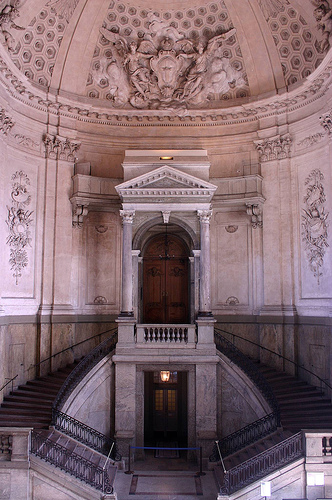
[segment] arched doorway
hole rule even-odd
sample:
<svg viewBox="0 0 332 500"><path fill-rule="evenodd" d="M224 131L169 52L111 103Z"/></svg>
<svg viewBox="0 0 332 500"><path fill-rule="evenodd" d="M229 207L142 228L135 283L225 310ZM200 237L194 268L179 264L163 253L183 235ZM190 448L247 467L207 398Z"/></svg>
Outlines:
<svg viewBox="0 0 332 500"><path fill-rule="evenodd" d="M143 323L161 323L165 324L180 323L189 323L189 253L185 244L179 237L166 233L155 237L150 240L145 250L143 260Z"/></svg>

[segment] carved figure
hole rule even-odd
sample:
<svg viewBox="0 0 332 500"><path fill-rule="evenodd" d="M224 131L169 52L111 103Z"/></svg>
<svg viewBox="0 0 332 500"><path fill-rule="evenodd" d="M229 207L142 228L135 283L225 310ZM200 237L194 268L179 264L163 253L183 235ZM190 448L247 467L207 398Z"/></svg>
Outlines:
<svg viewBox="0 0 332 500"><path fill-rule="evenodd" d="M68 23L70 19L79 1L80 0L49 0L46 5L46 6L50 6L52 11L56 13L60 18L64 18Z"/></svg>
<svg viewBox="0 0 332 500"><path fill-rule="evenodd" d="M9 31L12 29L21 30L25 29L22 27L17 25L14 21L19 15L18 7L19 7L20 0L12 0L12 2L9 1L5 2L0 13L0 34L3 44L7 47L8 51L13 51L15 42L14 38Z"/></svg>
<svg viewBox="0 0 332 500"><path fill-rule="evenodd" d="M278 13L284 10L284 6L285 4L289 4L289 0L259 0L258 2L261 9L267 21L270 17L275 17Z"/></svg>
<svg viewBox="0 0 332 500"><path fill-rule="evenodd" d="M149 27L150 33L145 35L140 41L128 41L119 34L105 28L100 29L101 34L113 44L112 56L106 63L100 64L100 69L93 69L93 77L97 82L107 78L109 85L109 93L116 104L128 102L134 107L141 109L145 108L156 109L174 109L178 114L183 113L189 103L198 105L205 101L210 94L216 94L226 92L237 84L245 82L241 76L222 55L221 47L223 42L235 34L234 28L225 33L216 35L205 44L201 43L195 47L192 41L187 39L179 32L151 14Z"/></svg>
<svg viewBox="0 0 332 500"><path fill-rule="evenodd" d="M317 22L317 28L322 31L323 38L319 44L320 51L323 52L327 51L330 47L329 39L331 35L332 31L332 11L329 2L326 0L313 0L312 3L317 6L314 12L314 16Z"/></svg>

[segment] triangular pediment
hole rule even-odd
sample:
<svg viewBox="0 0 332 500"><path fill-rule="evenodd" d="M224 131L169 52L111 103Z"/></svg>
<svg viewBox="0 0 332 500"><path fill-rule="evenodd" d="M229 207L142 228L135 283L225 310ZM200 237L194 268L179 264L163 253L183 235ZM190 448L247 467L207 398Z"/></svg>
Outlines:
<svg viewBox="0 0 332 500"><path fill-rule="evenodd" d="M188 201L188 199L200 199L204 198L204 201L209 201L212 197L217 187L208 182L186 173L167 165L164 165L149 172L127 181L117 186L116 189L123 201L127 201L135 199L146 201L148 198L152 203L154 198L166 197L169 201L175 197L179 202L179 197Z"/></svg>

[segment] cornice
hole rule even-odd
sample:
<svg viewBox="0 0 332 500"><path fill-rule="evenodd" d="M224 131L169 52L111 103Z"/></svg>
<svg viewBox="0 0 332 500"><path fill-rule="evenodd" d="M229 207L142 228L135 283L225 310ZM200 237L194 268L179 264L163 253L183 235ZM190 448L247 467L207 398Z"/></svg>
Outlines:
<svg viewBox="0 0 332 500"><path fill-rule="evenodd" d="M65 117L76 121L109 126L132 127L149 127L153 126L172 127L210 127L242 124L259 121L263 118L289 113L309 105L324 96L330 88L332 79L332 51L325 59L315 72L308 77L301 86L288 91L281 95L275 95L238 106L216 109L192 109L181 116L177 116L175 111L153 111L129 109L115 110L111 107L107 108L98 104L87 103L86 99L75 96L62 97L50 88L48 94L27 80L13 64L8 55L0 47L0 80L4 87L12 98L30 107L49 115Z"/></svg>

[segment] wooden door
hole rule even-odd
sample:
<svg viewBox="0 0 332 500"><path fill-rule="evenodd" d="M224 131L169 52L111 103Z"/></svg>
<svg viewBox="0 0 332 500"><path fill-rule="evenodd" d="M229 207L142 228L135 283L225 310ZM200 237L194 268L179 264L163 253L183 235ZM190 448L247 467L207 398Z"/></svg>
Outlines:
<svg viewBox="0 0 332 500"><path fill-rule="evenodd" d="M148 323L187 323L189 314L188 294L188 252L183 242L178 237L166 234L154 238L149 244L143 259L143 322Z"/></svg>
<svg viewBox="0 0 332 500"><path fill-rule="evenodd" d="M161 432L165 435L170 432L177 432L178 428L177 401L177 389L173 388L159 388L154 390L154 401L153 424L153 428L154 432Z"/></svg>

